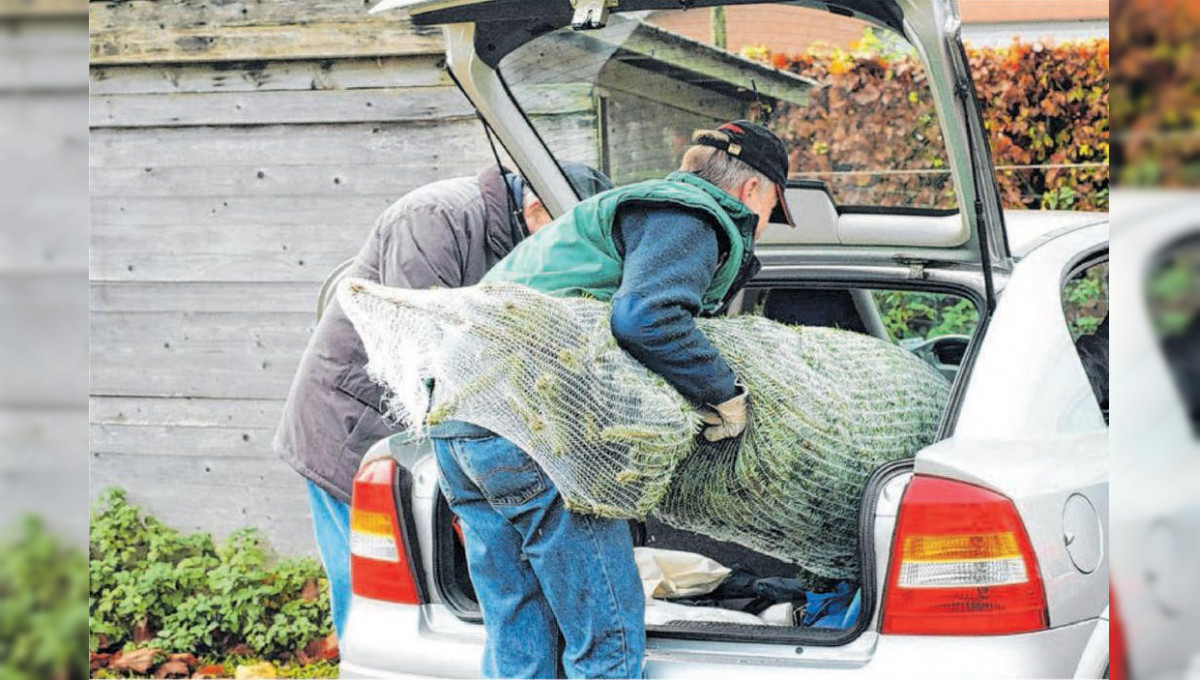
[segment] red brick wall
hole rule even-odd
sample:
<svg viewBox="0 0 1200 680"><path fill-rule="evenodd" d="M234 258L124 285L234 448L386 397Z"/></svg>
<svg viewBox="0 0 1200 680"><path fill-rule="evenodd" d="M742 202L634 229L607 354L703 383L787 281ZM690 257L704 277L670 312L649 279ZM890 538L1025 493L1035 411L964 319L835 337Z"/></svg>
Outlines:
<svg viewBox="0 0 1200 680"><path fill-rule="evenodd" d="M820 42L846 48L861 36L865 23L819 10L782 6L757 5L726 8L727 49L735 53L748 46L767 45L772 52L794 54L807 51L810 45ZM1016 22L1108 19L1108 0L960 0L960 10L964 23ZM710 8L660 12L651 17L652 22L666 29L705 43L711 42Z"/></svg>
<svg viewBox="0 0 1200 680"><path fill-rule="evenodd" d="M1108 0L959 0L960 15L965 23L1018 22L1109 19L1109 5Z"/></svg>

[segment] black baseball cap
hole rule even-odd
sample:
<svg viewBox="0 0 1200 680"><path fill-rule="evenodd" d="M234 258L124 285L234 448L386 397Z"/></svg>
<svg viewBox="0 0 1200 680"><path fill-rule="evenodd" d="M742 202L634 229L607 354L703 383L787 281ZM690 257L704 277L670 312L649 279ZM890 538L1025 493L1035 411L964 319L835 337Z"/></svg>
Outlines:
<svg viewBox="0 0 1200 680"><path fill-rule="evenodd" d="M700 130L695 133L692 143L720 149L765 175L775 185L778 198L778 206L774 214L780 215L789 226L796 227L787 204L786 195L788 168L788 153L785 143L764 126L745 120L736 120L722 125L715 130Z"/></svg>

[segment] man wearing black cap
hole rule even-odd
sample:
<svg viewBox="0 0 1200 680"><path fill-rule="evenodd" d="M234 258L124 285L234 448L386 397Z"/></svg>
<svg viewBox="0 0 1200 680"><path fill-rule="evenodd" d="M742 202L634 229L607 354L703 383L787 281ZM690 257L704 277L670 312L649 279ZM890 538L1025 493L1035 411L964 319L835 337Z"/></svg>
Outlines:
<svg viewBox="0 0 1200 680"><path fill-rule="evenodd" d="M718 314L760 268L752 247L776 211L782 221L793 223L783 199L789 158L784 143L763 127L745 120L696 133L678 171L665 178L620 187L589 198L520 244L482 280L515 282L554 296L588 296L612 302L611 330L619 345L699 407L704 421L703 436L712 442L739 436L748 424L748 394L724 359L695 325L695 316ZM464 528L469 568L488 632L482 673L489 677L554 677L559 659L557 644L560 633L565 643L560 662L569 677L641 677L644 646L644 600L626 522L568 512L556 488L535 461L508 440L473 424L451 421L430 428L444 493Z"/></svg>

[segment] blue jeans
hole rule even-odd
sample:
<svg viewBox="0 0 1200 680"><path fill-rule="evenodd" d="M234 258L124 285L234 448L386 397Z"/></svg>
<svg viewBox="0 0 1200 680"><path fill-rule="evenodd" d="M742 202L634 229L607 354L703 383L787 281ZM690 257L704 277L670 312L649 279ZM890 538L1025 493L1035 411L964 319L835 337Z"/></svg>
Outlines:
<svg viewBox="0 0 1200 680"><path fill-rule="evenodd" d="M481 608L487 635L482 672L487 677L524 678L558 677L559 633L565 643L560 660L568 677L609 678L641 678L645 643L643 591L633 556L629 523L568 512L559 493L540 467L524 452L501 436L432 440L441 474L440 485L464 532L469 571Z"/></svg>
<svg viewBox="0 0 1200 680"><path fill-rule="evenodd" d="M349 529L349 506L335 498L313 482L306 480L316 542L329 582L332 616L335 629L340 641L348 612L351 590Z"/></svg>

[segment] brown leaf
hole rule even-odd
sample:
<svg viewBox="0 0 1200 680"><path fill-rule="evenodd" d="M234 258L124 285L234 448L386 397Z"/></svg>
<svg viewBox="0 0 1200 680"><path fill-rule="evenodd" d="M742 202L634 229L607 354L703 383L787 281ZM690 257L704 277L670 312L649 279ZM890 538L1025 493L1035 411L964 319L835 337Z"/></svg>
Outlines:
<svg viewBox="0 0 1200 680"><path fill-rule="evenodd" d="M317 600L319 592L317 582L310 578L305 584L300 595L301 599L308 602L312 602Z"/></svg>
<svg viewBox="0 0 1200 680"><path fill-rule="evenodd" d="M153 677L157 679L170 678L187 678L190 672L188 667L185 663L178 661L169 661L161 665L155 673Z"/></svg>
<svg viewBox="0 0 1200 680"><path fill-rule="evenodd" d="M133 629L132 638L134 644L141 644L150 640L152 636L149 629L148 623L146 619L143 619L137 623Z"/></svg>
<svg viewBox="0 0 1200 680"><path fill-rule="evenodd" d="M247 643L240 643L226 650L229 656L234 656L249 657L254 656L255 652Z"/></svg>
<svg viewBox="0 0 1200 680"><path fill-rule="evenodd" d="M102 653L89 653L89 672L92 673L102 668L106 668L113 656L112 654Z"/></svg>
<svg viewBox="0 0 1200 680"><path fill-rule="evenodd" d="M109 669L115 671L129 671L140 674L145 674L154 664L155 657L162 653L159 649L152 648L144 648L114 656L109 665Z"/></svg>
<svg viewBox="0 0 1200 680"><path fill-rule="evenodd" d="M190 669L188 670L195 668L199 662L196 656L191 653L176 653L168 656L168 662L177 662L185 664Z"/></svg>

